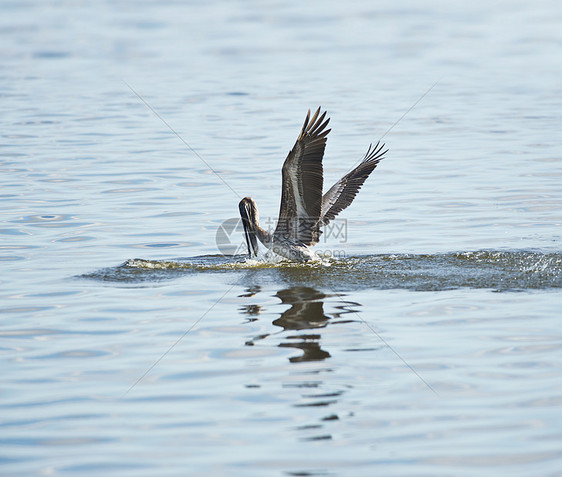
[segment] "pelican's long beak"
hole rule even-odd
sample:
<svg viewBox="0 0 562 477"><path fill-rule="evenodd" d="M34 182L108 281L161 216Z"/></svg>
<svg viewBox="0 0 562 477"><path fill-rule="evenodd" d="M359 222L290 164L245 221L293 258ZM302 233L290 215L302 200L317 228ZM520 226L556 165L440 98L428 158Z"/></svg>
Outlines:
<svg viewBox="0 0 562 477"><path fill-rule="evenodd" d="M258 252L258 244L256 235L255 230L256 225L255 222L255 215L253 210L250 204L244 199L240 202L239 207L240 213L242 220L249 256L249 258L252 258L252 250L257 258Z"/></svg>

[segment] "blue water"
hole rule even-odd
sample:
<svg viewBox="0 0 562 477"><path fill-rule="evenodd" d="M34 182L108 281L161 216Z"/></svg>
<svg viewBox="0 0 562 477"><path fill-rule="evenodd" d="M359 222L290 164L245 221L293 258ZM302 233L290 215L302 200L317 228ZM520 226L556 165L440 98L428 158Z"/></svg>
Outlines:
<svg viewBox="0 0 562 477"><path fill-rule="evenodd" d="M559 475L562 464L562 335L561 331L562 117L562 11L557 2L317 2L301 4L229 2L25 2L0 2L0 262L0 365L0 475L200 476ZM245 260L237 206L241 196L255 198L263 221L275 220L279 205L282 162L296 139L307 110L320 105L329 112L331 129L324 162L327 187L338 179L382 136L390 150L349 208L316 248L330 258L315 266Z"/></svg>

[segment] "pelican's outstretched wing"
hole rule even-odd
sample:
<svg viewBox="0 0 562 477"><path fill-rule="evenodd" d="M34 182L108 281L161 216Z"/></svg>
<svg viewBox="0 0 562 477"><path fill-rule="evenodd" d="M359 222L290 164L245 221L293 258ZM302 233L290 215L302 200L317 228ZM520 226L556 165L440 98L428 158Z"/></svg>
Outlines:
<svg viewBox="0 0 562 477"><path fill-rule="evenodd" d="M326 137L331 129L325 129L330 119L324 120L326 112L320 115L320 107L310 119L310 110L309 110L300 134L293 148L289 153L283 165L282 172L282 192L279 218L274 234L289 240L297 240L306 245L312 245L318 241L322 202L323 174L322 160L326 143Z"/></svg>
<svg viewBox="0 0 562 477"><path fill-rule="evenodd" d="M370 146L362 162L355 168L343 177L326 192L322 199L321 221L322 225L328 224L336 215L349 206L352 202L367 178L375 168L388 150L383 150L384 145L378 142L374 147Z"/></svg>

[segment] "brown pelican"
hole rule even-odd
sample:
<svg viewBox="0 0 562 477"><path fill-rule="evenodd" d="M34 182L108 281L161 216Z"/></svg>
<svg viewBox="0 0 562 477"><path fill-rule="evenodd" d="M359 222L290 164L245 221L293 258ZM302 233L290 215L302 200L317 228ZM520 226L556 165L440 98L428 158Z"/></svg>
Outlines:
<svg viewBox="0 0 562 477"><path fill-rule="evenodd" d="M326 112L321 113L319 107L311 119L309 110L300 133L294 146L287 156L282 168L282 192L279 216L275 231L271 233L260 226L257 205L252 198L246 197L240 201L239 205L249 256L258 252L258 240L275 253L289 259L303 262L319 258L309 247L318 243L323 228L339 213L350 205L367 178L377 165L387 151L379 141L374 147L370 146L361 163L338 181L323 196L323 170L322 161L327 139L329 118L325 120Z"/></svg>

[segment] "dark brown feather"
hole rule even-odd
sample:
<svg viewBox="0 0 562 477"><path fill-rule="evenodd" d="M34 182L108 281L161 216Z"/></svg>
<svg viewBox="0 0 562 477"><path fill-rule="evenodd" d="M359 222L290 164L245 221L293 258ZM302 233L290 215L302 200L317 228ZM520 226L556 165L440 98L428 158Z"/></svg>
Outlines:
<svg viewBox="0 0 562 477"><path fill-rule="evenodd" d="M325 129L329 122L329 118L325 120L326 112L320 114L320 108L318 108L311 119L309 110L298 138L293 148L289 153L282 168L282 193L279 219L275 233L291 239L295 239L306 245L311 245L318 241L322 202L323 174L322 160L326 144L326 137L331 129Z"/></svg>

